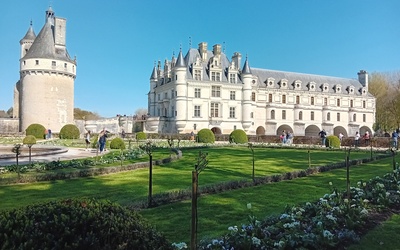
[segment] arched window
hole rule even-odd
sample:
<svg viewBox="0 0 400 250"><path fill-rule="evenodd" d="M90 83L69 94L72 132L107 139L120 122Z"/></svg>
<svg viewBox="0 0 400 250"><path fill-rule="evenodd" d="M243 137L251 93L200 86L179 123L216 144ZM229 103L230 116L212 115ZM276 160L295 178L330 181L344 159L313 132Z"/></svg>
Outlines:
<svg viewBox="0 0 400 250"><path fill-rule="evenodd" d="M314 111L311 111L310 118L310 120L314 120Z"/></svg>
<svg viewBox="0 0 400 250"><path fill-rule="evenodd" d="M271 119L275 119L275 110L271 110L271 114L269 115L271 115Z"/></svg>
<svg viewBox="0 0 400 250"><path fill-rule="evenodd" d="M330 121L331 117L330 116L330 112L328 112L327 115L327 121Z"/></svg>
<svg viewBox="0 0 400 250"><path fill-rule="evenodd" d="M356 122L356 114L353 114L353 121Z"/></svg>
<svg viewBox="0 0 400 250"><path fill-rule="evenodd" d="M299 120L302 120L303 118L303 114L301 110L299 113Z"/></svg>

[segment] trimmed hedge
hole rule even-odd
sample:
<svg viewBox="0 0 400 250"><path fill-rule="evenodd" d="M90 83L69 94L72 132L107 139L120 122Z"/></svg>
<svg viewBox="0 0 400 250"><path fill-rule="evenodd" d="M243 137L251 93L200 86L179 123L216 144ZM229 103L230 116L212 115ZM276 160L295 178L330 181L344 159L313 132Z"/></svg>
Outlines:
<svg viewBox="0 0 400 250"><path fill-rule="evenodd" d="M146 140L147 138L146 133L142 132L138 132L137 134L136 132L136 140L139 140L137 141L142 140Z"/></svg>
<svg viewBox="0 0 400 250"><path fill-rule="evenodd" d="M72 124L67 124L62 127L59 134L60 139L78 139L80 136L80 132L76 125Z"/></svg>
<svg viewBox="0 0 400 250"><path fill-rule="evenodd" d="M32 124L30 125L29 125L25 131L26 131L26 135L31 135L37 138L38 139L44 139L45 133L46 128L43 125L39 124Z"/></svg>
<svg viewBox="0 0 400 250"><path fill-rule="evenodd" d="M325 142L326 146L325 144L326 147L336 148L340 148L341 145L340 140L337 136L333 135L329 135L329 137L328 135Z"/></svg>
<svg viewBox="0 0 400 250"><path fill-rule="evenodd" d="M123 139L117 137L117 138L112 139L111 143L110 144L110 148L113 149L119 149L124 150L125 148L125 144L123 140Z"/></svg>
<svg viewBox="0 0 400 250"><path fill-rule="evenodd" d="M215 141L215 137L214 133L209 129L205 128L199 131L197 135L197 142L206 143L214 143Z"/></svg>
<svg viewBox="0 0 400 250"><path fill-rule="evenodd" d="M233 131L232 131L230 135L229 136L229 142L231 143L235 143L239 144L248 143L248 139L247 135L244 130L238 129Z"/></svg>
<svg viewBox="0 0 400 250"><path fill-rule="evenodd" d="M161 234L157 232L136 212L110 202L82 199L67 199L69 200L53 201L41 204L33 205L23 208L0 212L0 235L1 249L173 249L171 244Z"/></svg>
<svg viewBox="0 0 400 250"><path fill-rule="evenodd" d="M32 135L27 135L23 140L23 144L27 145L31 145L36 144L36 137Z"/></svg>

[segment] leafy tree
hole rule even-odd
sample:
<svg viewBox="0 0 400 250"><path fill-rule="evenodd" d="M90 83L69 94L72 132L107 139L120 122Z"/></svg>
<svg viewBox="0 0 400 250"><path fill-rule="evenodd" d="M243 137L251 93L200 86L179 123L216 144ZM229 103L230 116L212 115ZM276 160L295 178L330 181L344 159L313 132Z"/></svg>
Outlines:
<svg viewBox="0 0 400 250"><path fill-rule="evenodd" d="M81 120L96 120L102 118L98 113L93 112L79 109L80 108L74 108L74 119Z"/></svg>

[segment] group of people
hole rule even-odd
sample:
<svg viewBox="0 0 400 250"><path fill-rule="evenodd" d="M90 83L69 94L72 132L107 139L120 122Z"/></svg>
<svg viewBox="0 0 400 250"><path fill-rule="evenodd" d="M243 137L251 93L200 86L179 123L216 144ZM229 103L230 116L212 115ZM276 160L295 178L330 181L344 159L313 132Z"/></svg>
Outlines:
<svg viewBox="0 0 400 250"><path fill-rule="evenodd" d="M359 147L360 145L360 140L361 138L364 140L365 144L365 146L369 146L370 144L370 136L369 131L366 131L364 135L361 137L360 133L357 131L354 138L354 145L355 147ZM326 140L327 134L325 130L324 129L319 132L319 136L321 137L321 144L322 146L326 145ZM340 141L340 145L342 145L342 142L344 138L344 134L340 132L338 135L338 137Z"/></svg>
<svg viewBox="0 0 400 250"><path fill-rule="evenodd" d="M280 140L282 144L286 144L291 145L293 143L293 139L294 137L293 132L289 131L287 131L283 130L281 135L280 136Z"/></svg>
<svg viewBox="0 0 400 250"><path fill-rule="evenodd" d="M104 128L103 128L99 133L97 140L97 144L99 149L99 152L102 153L106 151L106 142L108 135L109 131ZM86 151L90 150L91 136L91 132L89 129L85 134Z"/></svg>

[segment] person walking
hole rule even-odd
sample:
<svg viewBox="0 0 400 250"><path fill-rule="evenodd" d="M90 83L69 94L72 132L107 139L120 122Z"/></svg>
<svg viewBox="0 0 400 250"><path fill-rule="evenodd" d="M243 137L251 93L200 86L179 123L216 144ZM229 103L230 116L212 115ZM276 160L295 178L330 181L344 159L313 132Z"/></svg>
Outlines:
<svg viewBox="0 0 400 250"><path fill-rule="evenodd" d="M89 129L85 135L86 150L85 148L86 152L87 151L89 150L90 142L90 135L91 131Z"/></svg>
<svg viewBox="0 0 400 250"><path fill-rule="evenodd" d="M100 153L104 153L102 152L105 151L106 140L107 136L107 130L104 128L99 134L98 141Z"/></svg>
<svg viewBox="0 0 400 250"><path fill-rule="evenodd" d="M392 135L393 147L397 149L398 149L398 134L396 130L394 131L393 131Z"/></svg>
<svg viewBox="0 0 400 250"><path fill-rule="evenodd" d="M321 136L321 146L325 146L326 144L325 145L326 141L326 137L327 133L326 133L325 129L322 129L319 133L320 138Z"/></svg>
<svg viewBox="0 0 400 250"><path fill-rule="evenodd" d="M355 147L357 148L359 146L359 142L360 136L359 132L357 131L355 136L354 143Z"/></svg>
<svg viewBox="0 0 400 250"><path fill-rule="evenodd" d="M343 137L344 137L343 133L340 132L338 136L338 137L340 141L340 145L342 145Z"/></svg>

